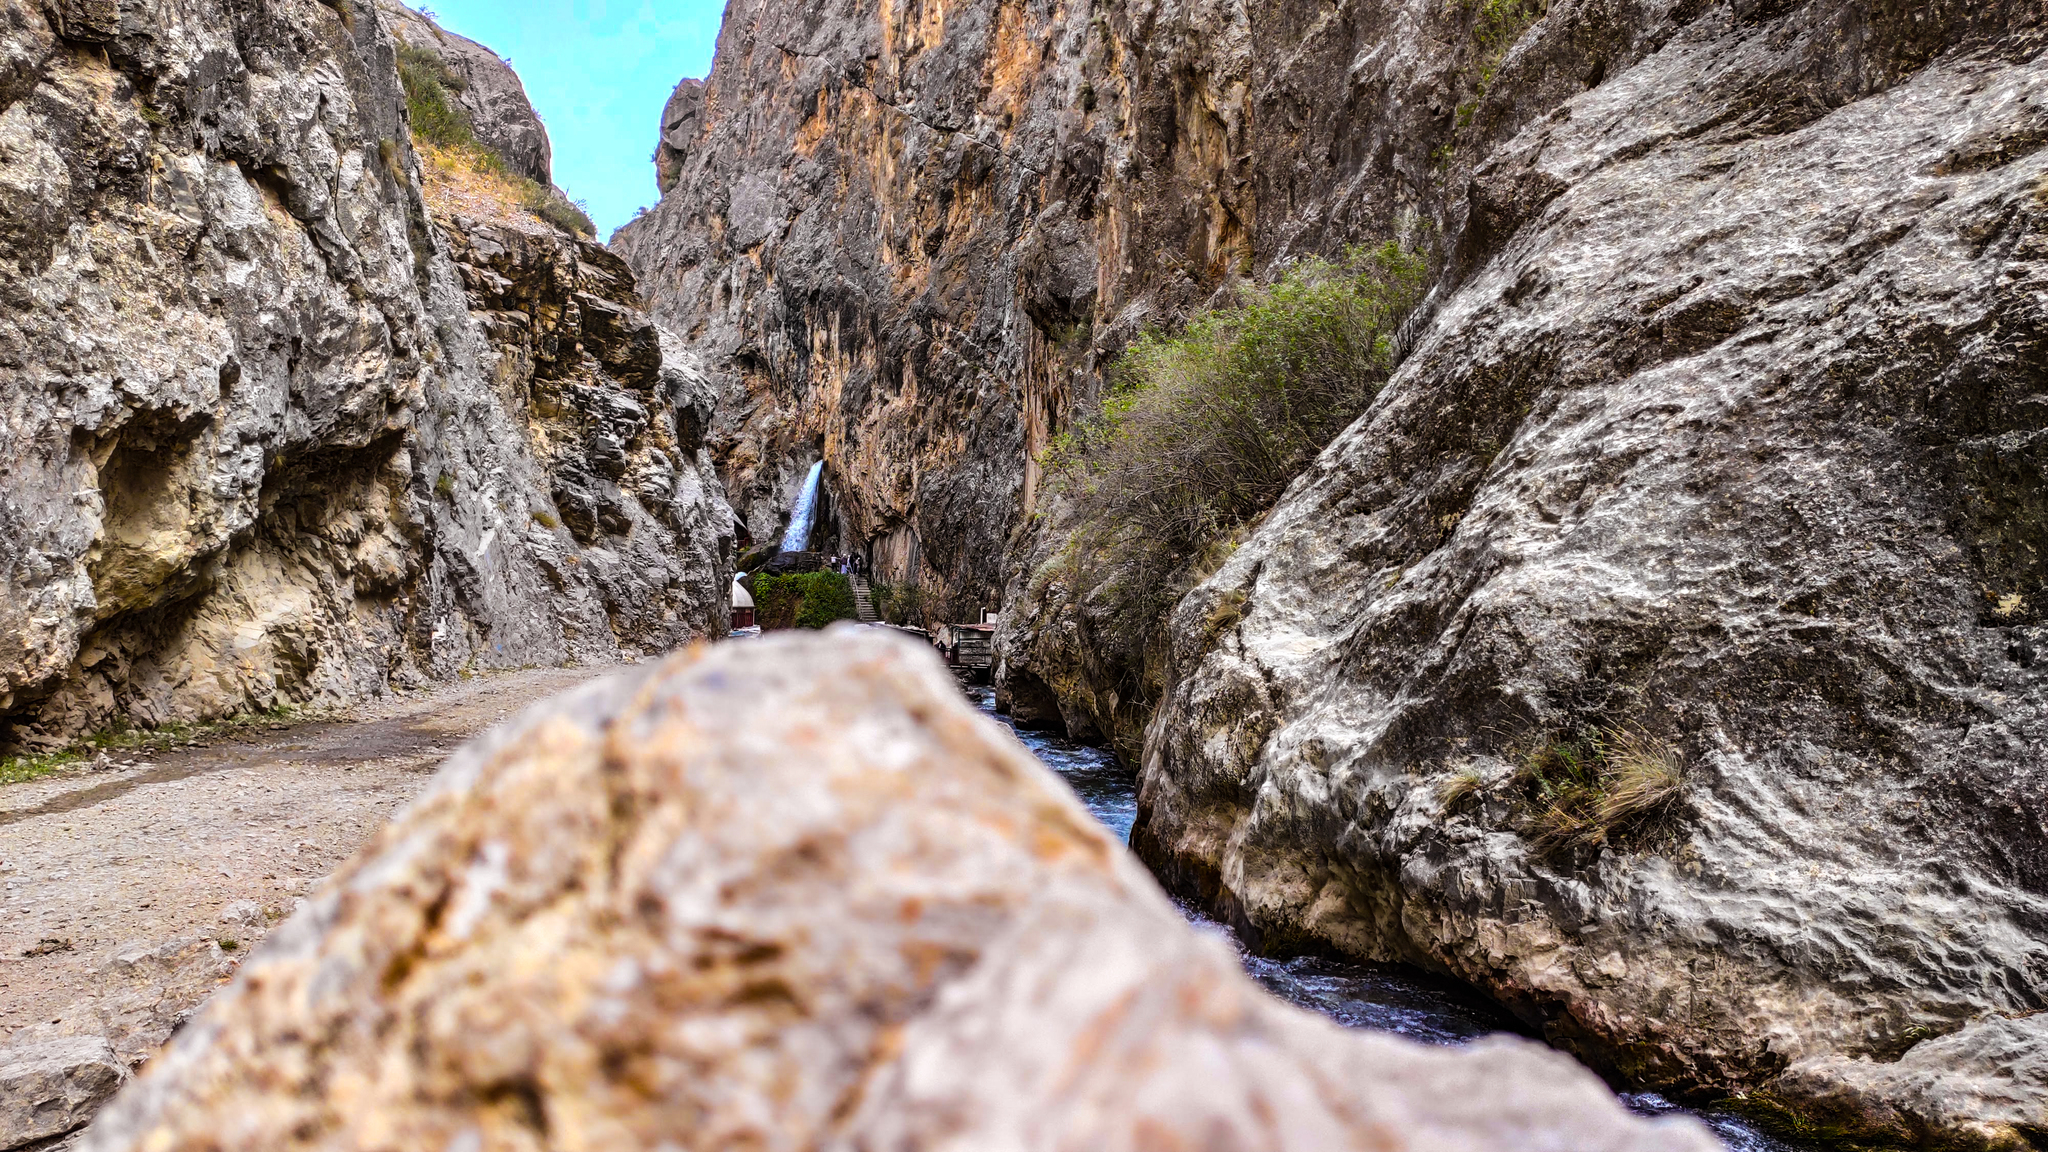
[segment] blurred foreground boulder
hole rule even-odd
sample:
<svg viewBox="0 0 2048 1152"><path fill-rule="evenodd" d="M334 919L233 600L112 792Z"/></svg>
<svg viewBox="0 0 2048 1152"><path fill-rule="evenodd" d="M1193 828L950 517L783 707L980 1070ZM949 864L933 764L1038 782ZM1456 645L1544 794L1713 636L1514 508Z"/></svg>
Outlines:
<svg viewBox="0 0 2048 1152"><path fill-rule="evenodd" d="M1148 875L1019 744L973 712L930 652L879 631L844 630L716 647L567 695L458 753L428 792L328 884L99 1118L86 1148L673 1149L1463 1149L1679 1152L1717 1147L1698 1126L1637 1120L1569 1058L1511 1037L1445 1050L1341 1028L1270 998L1240 971L1228 946L1187 926Z"/></svg>

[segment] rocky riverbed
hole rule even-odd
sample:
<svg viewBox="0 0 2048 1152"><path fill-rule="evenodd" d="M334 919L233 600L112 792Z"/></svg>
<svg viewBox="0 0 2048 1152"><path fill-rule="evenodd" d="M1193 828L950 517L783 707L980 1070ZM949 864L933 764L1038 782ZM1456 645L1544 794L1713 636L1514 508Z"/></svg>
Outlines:
<svg viewBox="0 0 2048 1152"><path fill-rule="evenodd" d="M1319 956L1266 957L1247 949L1235 934L1186 901L1175 901L1188 921L1229 941L1247 972L1263 987L1283 1000L1327 1017L1347 1027L1387 1032L1431 1044L1461 1044L1495 1033L1523 1034L1524 1026L1469 988L1399 964L1371 964ZM993 689L969 688L977 709L1005 724L1034 755L1069 784L1094 816L1120 841L1127 843L1138 811L1136 778L1110 751L1082 744L1045 730L1017 726L995 710ZM1695 1112L1733 1152L1817 1152L1812 1146L1767 1134L1747 1118L1711 1109ZM1621 1098L1630 1108L1645 1115L1664 1115L1686 1111L1657 1093L1623 1091Z"/></svg>

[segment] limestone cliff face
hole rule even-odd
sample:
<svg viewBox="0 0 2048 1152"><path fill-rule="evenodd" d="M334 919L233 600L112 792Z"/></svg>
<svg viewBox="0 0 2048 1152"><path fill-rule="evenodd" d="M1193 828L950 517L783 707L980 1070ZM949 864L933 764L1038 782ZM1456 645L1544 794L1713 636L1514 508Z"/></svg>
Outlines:
<svg viewBox="0 0 2048 1152"><path fill-rule="evenodd" d="M1477 983L1589 1059L1636 1081L1792 1109L1821 1133L1940 1148L2027 1148L2048 1128L2048 825L2048 518L2048 74L2039 6L1921 5L1899 10L1820 4L1554 5L1508 55L1470 121L1513 125L1492 143L1444 134L1463 216L1448 213L1443 280L1401 372L1165 628L1161 706L1144 735L1138 848L1160 872L1275 946L1411 960ZM1638 732L1673 749L1686 783L1664 825L1561 848L1543 843L1540 785L1515 773L1540 746L1591 729ZM1403 48L1397 20L1382 60L1428 60Z"/></svg>
<svg viewBox="0 0 2048 1152"><path fill-rule="evenodd" d="M2048 737L2048 483L2042 244L2048 129L2042 8L2030 2L1863 5L1837 0L1554 0L1549 5L1378 0L1319 7L1146 2L794 6L756 0L731 6L711 78L679 87L663 118L663 204L616 239L662 317L698 346L731 405L712 442L756 537L774 533L804 466L822 453L838 488L841 533L964 599L1004 580L1003 691L1015 709L1113 740L1144 771L1138 846L1161 874L1275 946L1409 959L1482 985L1598 1065L1683 1092L1737 1092L1863 1139L2017 1149L2048 1128L2040 1012L2047 983ZM1399 341L1403 367L1374 404L1169 620L1137 668L1094 658L1089 602L1058 579L1061 512L1030 463L1128 335L1296 255L1390 238L1429 256L1437 286ZM1588 728L1637 731L1674 749L1687 782L1663 829L1568 852L1539 850L1526 786L1509 778L1529 750Z"/></svg>
<svg viewBox="0 0 2048 1152"><path fill-rule="evenodd" d="M341 700L461 669L603 657L716 629L724 609L716 496L690 479L703 412L674 424L689 373L668 368L616 262L554 234L511 240L438 223L423 200L387 28L372 7L277 0L215 0L170 11L142 3L40 5L8 0L0 31L0 582L0 711L15 742L31 742L124 717L151 723L290 701ZM553 496L584 461L642 510L580 536ZM641 405L640 417L533 410L522 393L600 385ZM708 522L705 549L673 556L641 534L645 520L673 533ZM505 277L525 290L466 289L452 253L485 270L503 250ZM623 443L627 467L613 476L594 463L608 436ZM649 495L655 455L678 471L667 498ZM570 424L590 435L568 448Z"/></svg>

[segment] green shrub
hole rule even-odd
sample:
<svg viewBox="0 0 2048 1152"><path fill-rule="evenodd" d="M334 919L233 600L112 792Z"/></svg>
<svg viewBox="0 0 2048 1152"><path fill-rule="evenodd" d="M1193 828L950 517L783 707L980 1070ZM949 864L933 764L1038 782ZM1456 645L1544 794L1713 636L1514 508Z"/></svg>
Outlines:
<svg viewBox="0 0 2048 1152"><path fill-rule="evenodd" d="M1099 410L1056 439L1044 458L1051 486L1066 497L1074 531L1078 583L1107 632L1103 639L1133 660L1150 632L1190 584L1202 562L1227 547L1232 533L1271 505L1323 447L1364 410L1392 370L1391 337L1419 297L1427 268L1421 259L1390 244L1349 253L1342 265L1315 259L1296 264L1271 286L1242 288L1234 304L1193 316L1177 335L1144 334L1112 365L1110 389Z"/></svg>
<svg viewBox="0 0 2048 1152"><path fill-rule="evenodd" d="M478 142L466 113L452 99L451 93L463 91L465 86L434 51L409 44L400 44L397 55L399 76L405 93L414 138L446 150L490 153Z"/></svg>
<svg viewBox="0 0 2048 1152"><path fill-rule="evenodd" d="M1477 88L1482 93L1487 89L1507 52L1527 29L1547 13L1548 0L1478 0L1474 17L1473 39L1477 50L1478 70Z"/></svg>
<svg viewBox="0 0 2048 1152"><path fill-rule="evenodd" d="M924 599L921 588L915 584L895 584L878 581L871 581L870 597L877 613L883 620L891 624L918 627L924 627Z"/></svg>
<svg viewBox="0 0 2048 1152"><path fill-rule="evenodd" d="M558 191L530 180L519 179L522 206L556 228L588 237L595 237L595 224L587 214L586 205L580 201L572 201Z"/></svg>
<svg viewBox="0 0 2048 1152"><path fill-rule="evenodd" d="M792 573L780 575L755 575L751 581L757 622L764 631L795 628L821 629L836 621L857 619L851 582L839 573L820 571L811 573Z"/></svg>

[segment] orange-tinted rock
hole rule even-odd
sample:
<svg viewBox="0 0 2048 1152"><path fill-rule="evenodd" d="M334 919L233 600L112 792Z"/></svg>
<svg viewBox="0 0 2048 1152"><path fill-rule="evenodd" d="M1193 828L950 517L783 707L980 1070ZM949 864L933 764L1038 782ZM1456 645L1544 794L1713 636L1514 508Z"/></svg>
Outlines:
<svg viewBox="0 0 2048 1152"><path fill-rule="evenodd" d="M321 1148L1038 1149L1426 1149L1705 1152L1716 1145L1697 1125L1638 1120L1570 1059L1515 1038L1444 1050L1346 1030L1266 996L1240 971L1228 946L1188 926L1134 859L1012 738L971 711L930 653L880 632L846 630L724 646L570 694L458 753L429 791L247 962L237 979L100 1118L86 1146L97 1149Z"/></svg>

